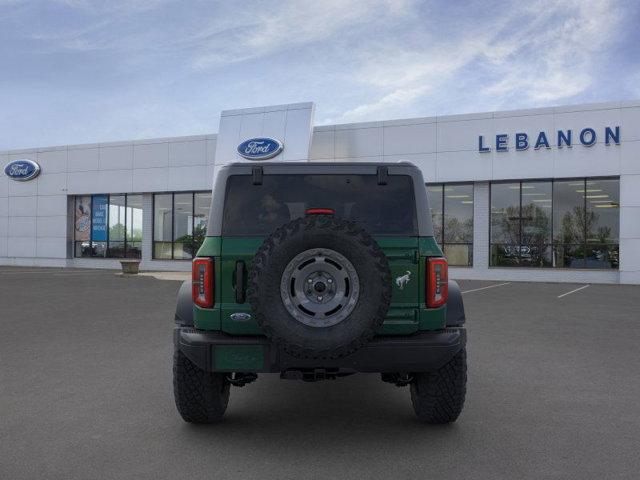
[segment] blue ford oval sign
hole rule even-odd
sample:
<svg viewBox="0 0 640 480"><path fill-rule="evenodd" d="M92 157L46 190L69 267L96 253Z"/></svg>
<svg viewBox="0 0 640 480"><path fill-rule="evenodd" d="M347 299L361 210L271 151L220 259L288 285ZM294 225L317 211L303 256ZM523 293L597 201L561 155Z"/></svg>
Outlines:
<svg viewBox="0 0 640 480"><path fill-rule="evenodd" d="M237 147L238 153L243 157L250 160L265 160L277 156L283 149L283 145L280 141L270 138L254 138L246 140Z"/></svg>
<svg viewBox="0 0 640 480"><path fill-rule="evenodd" d="M6 165L4 171L7 176L13 180L20 181L27 181L37 177L41 170L39 164L31 160L25 159L13 161Z"/></svg>

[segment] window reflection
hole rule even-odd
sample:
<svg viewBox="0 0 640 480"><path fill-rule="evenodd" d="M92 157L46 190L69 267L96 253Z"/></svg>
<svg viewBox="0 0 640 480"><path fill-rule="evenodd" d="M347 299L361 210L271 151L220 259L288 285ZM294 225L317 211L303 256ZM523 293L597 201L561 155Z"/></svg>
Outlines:
<svg viewBox="0 0 640 480"><path fill-rule="evenodd" d="M428 185L427 189L435 239L442 246L444 254L450 265L459 266L470 266L473 262L473 184L442 184L438 185Z"/></svg>
<svg viewBox="0 0 640 480"><path fill-rule="evenodd" d="M125 195L109 195L108 227L108 242L107 257L124 257L125 247L125 224L126 220L125 205Z"/></svg>
<svg viewBox="0 0 640 480"><path fill-rule="evenodd" d="M179 193L154 194L154 216L153 259L190 259L196 255L205 238L211 199L211 192L183 192Z"/></svg>
<svg viewBox="0 0 640 480"><path fill-rule="evenodd" d="M435 239L439 244L443 244L443 185L429 185L427 188L429 204L432 220Z"/></svg>
<svg viewBox="0 0 640 480"><path fill-rule="evenodd" d="M74 253L75 257L86 257L91 256L91 196L76 196L75 201L74 230L74 238L75 242Z"/></svg>
<svg viewBox="0 0 640 480"><path fill-rule="evenodd" d="M88 196L77 196L75 200L74 229L74 253L76 257L132 258L140 258L142 247L142 194L128 194L112 195L100 194Z"/></svg>
<svg viewBox="0 0 640 480"><path fill-rule="evenodd" d="M553 227L554 231L554 266L565 268L585 268L584 254L585 250L585 179L579 180L555 181L554 186L553 207L554 211Z"/></svg>
<svg viewBox="0 0 640 480"><path fill-rule="evenodd" d="M607 244L619 242L619 180L606 180L597 180L587 181L585 192L587 216L587 228L586 239L587 243Z"/></svg>
<svg viewBox="0 0 640 480"><path fill-rule="evenodd" d="M143 212L143 200L142 195L127 195L126 202L126 216L127 220L126 225L126 256L130 258L140 258L142 250L142 236L143 224L142 220Z"/></svg>
<svg viewBox="0 0 640 480"><path fill-rule="evenodd" d="M618 268L619 220L619 180L603 179L599 180L586 180L585 194L587 218L586 225L586 239L585 262L587 268Z"/></svg>
<svg viewBox="0 0 640 480"><path fill-rule="evenodd" d="M153 257L159 259L172 259L172 217L173 213L172 198L172 194L154 194L154 248Z"/></svg>
<svg viewBox="0 0 640 480"><path fill-rule="evenodd" d="M490 237L491 241L491 265L498 266L518 266L520 255L520 183L496 183L491 185Z"/></svg>
<svg viewBox="0 0 640 480"><path fill-rule="evenodd" d="M193 251L195 255L202 244L206 233L207 222L211 203L211 193L196 193L194 196L194 214L193 237Z"/></svg>
<svg viewBox="0 0 640 480"><path fill-rule="evenodd" d="M473 185L448 185L444 187L444 243L471 243L473 240Z"/></svg>
<svg viewBox="0 0 640 480"><path fill-rule="evenodd" d="M193 193L174 194L174 226L173 239L174 243L173 254L173 259L185 259L192 258L193 254L192 250L193 212Z"/></svg>
<svg viewBox="0 0 640 480"><path fill-rule="evenodd" d="M521 201L521 231L520 266L542 267L551 265L552 221L552 182L523 182L520 189Z"/></svg>
<svg viewBox="0 0 640 480"><path fill-rule="evenodd" d="M577 179L556 181L534 181L495 183L491 184L491 220L490 249L492 266L519 266L573 268L618 268L619 218L619 179Z"/></svg>

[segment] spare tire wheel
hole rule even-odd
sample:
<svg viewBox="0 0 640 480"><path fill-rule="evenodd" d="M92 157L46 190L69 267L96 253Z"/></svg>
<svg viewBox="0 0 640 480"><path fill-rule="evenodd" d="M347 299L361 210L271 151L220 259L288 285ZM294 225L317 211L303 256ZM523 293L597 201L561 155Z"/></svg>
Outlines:
<svg viewBox="0 0 640 480"><path fill-rule="evenodd" d="M366 344L382 324L389 307L391 296L391 276L388 262L382 250L371 236L354 222L327 215L310 215L290 222L275 230L261 245L252 261L248 282L248 297L254 316L266 335L277 345L291 355L301 358L336 358L347 355Z"/></svg>

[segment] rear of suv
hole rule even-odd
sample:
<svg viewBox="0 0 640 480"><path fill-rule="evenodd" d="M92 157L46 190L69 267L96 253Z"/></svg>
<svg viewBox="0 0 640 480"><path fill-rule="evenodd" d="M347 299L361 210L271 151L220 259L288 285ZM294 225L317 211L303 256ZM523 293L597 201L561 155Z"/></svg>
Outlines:
<svg viewBox="0 0 640 480"><path fill-rule="evenodd" d="M447 264L434 238L424 181L420 170L410 163L241 163L221 168L214 187L207 235L193 262L192 281L184 283L179 293L174 334L174 392L177 407L185 422L212 423L221 419L228 405L230 386L243 386L255 380L260 373L278 373L284 379L320 380L337 378L359 372L380 372L382 380L401 386L410 386L412 404L419 419L430 424L454 422L462 410L466 389L466 338L464 309L458 285L448 279Z"/></svg>

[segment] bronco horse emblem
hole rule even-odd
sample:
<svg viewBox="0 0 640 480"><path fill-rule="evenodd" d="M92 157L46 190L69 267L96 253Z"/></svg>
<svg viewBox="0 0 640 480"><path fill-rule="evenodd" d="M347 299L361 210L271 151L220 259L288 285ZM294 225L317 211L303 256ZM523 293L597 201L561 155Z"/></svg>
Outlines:
<svg viewBox="0 0 640 480"><path fill-rule="evenodd" d="M403 289L405 285L409 283L410 279L411 272L409 271L405 271L407 272L403 275L399 276L395 279L395 282L399 289Z"/></svg>

